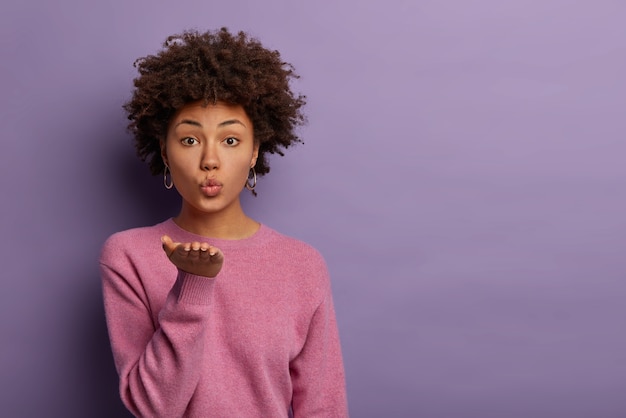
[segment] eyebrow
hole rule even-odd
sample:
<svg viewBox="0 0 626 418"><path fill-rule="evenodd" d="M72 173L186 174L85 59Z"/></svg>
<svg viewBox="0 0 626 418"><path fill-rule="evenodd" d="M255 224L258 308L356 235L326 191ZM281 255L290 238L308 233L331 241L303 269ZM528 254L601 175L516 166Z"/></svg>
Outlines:
<svg viewBox="0 0 626 418"><path fill-rule="evenodd" d="M229 119L218 124L218 127L223 127L235 124L239 124L245 127L247 126L244 123L237 119ZM183 119L176 124L175 127L178 127L179 125L186 124L198 127L202 127L201 123L195 120L191 119Z"/></svg>

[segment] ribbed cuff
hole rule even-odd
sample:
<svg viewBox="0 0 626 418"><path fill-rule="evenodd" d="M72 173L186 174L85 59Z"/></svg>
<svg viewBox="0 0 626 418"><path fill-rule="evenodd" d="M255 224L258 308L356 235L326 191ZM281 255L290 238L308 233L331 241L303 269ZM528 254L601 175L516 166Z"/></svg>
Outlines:
<svg viewBox="0 0 626 418"><path fill-rule="evenodd" d="M210 305L212 297L215 279L202 276L195 275L179 270L176 284L174 289L178 302L183 303L197 305Z"/></svg>

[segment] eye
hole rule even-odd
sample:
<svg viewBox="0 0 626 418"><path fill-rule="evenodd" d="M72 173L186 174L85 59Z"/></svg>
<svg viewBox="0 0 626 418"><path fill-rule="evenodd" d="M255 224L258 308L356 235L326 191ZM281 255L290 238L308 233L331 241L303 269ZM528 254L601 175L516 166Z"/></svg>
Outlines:
<svg viewBox="0 0 626 418"><path fill-rule="evenodd" d="M194 138L192 137L186 137L181 140L182 145L186 145L190 146L195 144L199 142Z"/></svg>
<svg viewBox="0 0 626 418"><path fill-rule="evenodd" d="M229 137L224 140L224 143L229 146L233 146L237 145L240 141L236 138L232 137Z"/></svg>

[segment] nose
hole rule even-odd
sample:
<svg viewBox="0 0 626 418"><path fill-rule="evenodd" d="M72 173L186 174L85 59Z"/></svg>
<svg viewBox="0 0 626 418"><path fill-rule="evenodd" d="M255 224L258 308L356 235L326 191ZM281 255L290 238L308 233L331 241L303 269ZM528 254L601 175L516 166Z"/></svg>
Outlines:
<svg viewBox="0 0 626 418"><path fill-rule="evenodd" d="M205 143L205 147L204 147L201 161L201 165L202 169L208 171L217 169L219 166L219 159L218 150L216 145L211 143Z"/></svg>

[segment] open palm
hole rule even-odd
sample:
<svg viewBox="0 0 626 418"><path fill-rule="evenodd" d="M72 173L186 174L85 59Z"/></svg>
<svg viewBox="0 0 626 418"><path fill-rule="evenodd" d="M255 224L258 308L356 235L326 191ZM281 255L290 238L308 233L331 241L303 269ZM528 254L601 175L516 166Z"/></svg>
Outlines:
<svg viewBox="0 0 626 418"><path fill-rule="evenodd" d="M222 267L224 259L223 253L217 248L205 242L196 242L186 243L174 242L169 236L164 235L161 239L164 250L171 262L181 270L195 275L213 278L219 273Z"/></svg>

